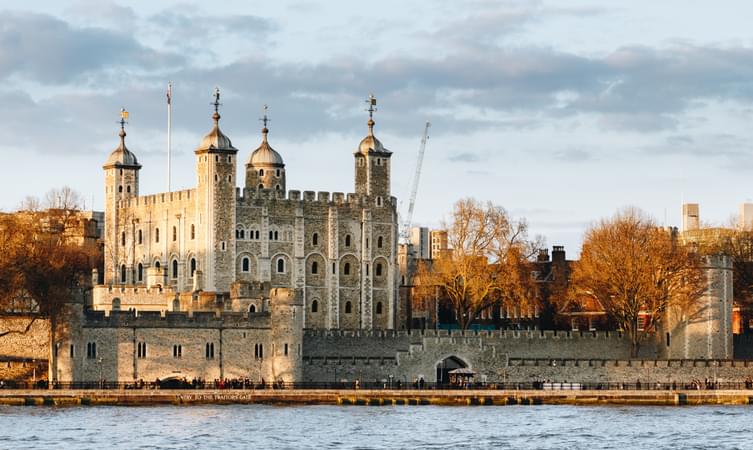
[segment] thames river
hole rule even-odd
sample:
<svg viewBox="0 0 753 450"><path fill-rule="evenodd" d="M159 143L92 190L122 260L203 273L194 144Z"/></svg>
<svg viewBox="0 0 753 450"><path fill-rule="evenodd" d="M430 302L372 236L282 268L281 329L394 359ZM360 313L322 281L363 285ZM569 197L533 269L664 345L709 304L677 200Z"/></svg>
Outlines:
<svg viewBox="0 0 753 450"><path fill-rule="evenodd" d="M0 449L59 448L90 449L150 449L165 448L188 449L315 448L533 448L537 449L612 448L682 448L753 448L753 407L624 407L534 406L466 407L414 406L375 407L313 406L283 407L255 405L233 405L229 406L153 407L0 407Z"/></svg>

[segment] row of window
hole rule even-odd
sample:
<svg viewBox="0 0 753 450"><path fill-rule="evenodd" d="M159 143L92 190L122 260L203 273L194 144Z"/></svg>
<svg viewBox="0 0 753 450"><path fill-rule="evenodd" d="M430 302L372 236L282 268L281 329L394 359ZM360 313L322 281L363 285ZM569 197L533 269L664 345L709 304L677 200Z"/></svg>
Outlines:
<svg viewBox="0 0 753 450"><path fill-rule="evenodd" d="M276 169L275 171L275 175L276 177L280 177L281 176L281 172L280 169ZM264 176L265 172L264 169L259 169L259 173L258 171L260 177Z"/></svg>
<svg viewBox="0 0 753 450"><path fill-rule="evenodd" d="M138 342L136 351L138 360L147 358L147 346L146 342ZM97 359L97 346L96 342L87 342L87 359ZM215 346L213 342L207 342L205 345L205 359L215 359ZM182 344L174 344L172 350L173 358L178 359L182 359ZM263 349L262 344L256 344L255 349L255 358L259 359L263 358ZM70 357L75 358L75 347L72 343L70 346ZM284 344L284 354L288 356L288 344Z"/></svg>
<svg viewBox="0 0 753 450"><path fill-rule="evenodd" d="M138 245L143 244L143 232L140 228L136 233L136 241ZM178 238L178 230L176 226L172 226L172 241L176 242ZM155 227L154 232L155 243L160 243L160 229ZM191 240L194 240L196 234L195 229L195 225L191 224L189 235ZM121 231L121 246L126 246L126 233Z"/></svg>
<svg viewBox="0 0 753 450"><path fill-rule="evenodd" d="M260 240L260 232L257 230L246 230L239 227L236 231L236 239L242 240L246 239L253 240ZM269 231L269 240L277 241L280 237L279 231ZM143 244L143 231L138 229L136 237L137 245ZM344 238L344 247L350 247L352 243L352 239L350 234L346 234ZM172 226L172 241L176 243L178 236L178 231L176 226ZM312 238L312 245L315 246L319 245L319 238L318 233L313 233ZM155 227L155 243L160 243L160 229ZM195 240L195 225L190 225L190 239ZM126 234L123 230L121 233L121 246L126 246ZM377 248L383 248L383 236L377 237ZM292 240L292 233L288 232L287 237L288 241ZM368 237L365 242L367 248L370 246Z"/></svg>
<svg viewBox="0 0 753 450"><path fill-rule="evenodd" d="M171 266L170 277L173 279L177 279L179 274L179 265L177 259L172 259ZM138 263L136 270L136 282L144 282L144 267L142 263ZM197 269L197 261L194 257L189 260L189 277L193 277ZM121 283L127 283L127 270L126 265L121 265L120 270L120 279ZM160 269L160 265L159 261L155 261L155 267Z"/></svg>
<svg viewBox="0 0 753 450"><path fill-rule="evenodd" d="M318 313L319 307L319 303L316 299L311 302L311 313ZM375 314L380 315L383 313L383 307L382 302L377 302L375 309ZM345 314L351 314L353 307L352 302L348 301L345 304Z"/></svg>

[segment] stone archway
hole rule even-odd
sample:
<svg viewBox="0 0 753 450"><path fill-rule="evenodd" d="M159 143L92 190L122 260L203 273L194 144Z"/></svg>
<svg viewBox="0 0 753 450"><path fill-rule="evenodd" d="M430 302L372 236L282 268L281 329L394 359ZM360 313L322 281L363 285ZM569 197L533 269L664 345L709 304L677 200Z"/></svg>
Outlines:
<svg viewBox="0 0 753 450"><path fill-rule="evenodd" d="M468 368L469 366L466 362L456 356L450 356L437 363L436 368L436 384L450 384L449 376L449 372L456 369L463 368Z"/></svg>

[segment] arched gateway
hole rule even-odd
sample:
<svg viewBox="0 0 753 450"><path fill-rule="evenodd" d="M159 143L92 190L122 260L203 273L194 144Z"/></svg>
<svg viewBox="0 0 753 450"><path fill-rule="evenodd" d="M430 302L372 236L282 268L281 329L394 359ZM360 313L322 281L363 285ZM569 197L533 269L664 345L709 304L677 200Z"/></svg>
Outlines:
<svg viewBox="0 0 753 450"><path fill-rule="evenodd" d="M463 368L468 368L468 364L461 359L455 356L449 356L439 362L436 366L436 382L439 384L450 384L450 379L449 372L456 369Z"/></svg>

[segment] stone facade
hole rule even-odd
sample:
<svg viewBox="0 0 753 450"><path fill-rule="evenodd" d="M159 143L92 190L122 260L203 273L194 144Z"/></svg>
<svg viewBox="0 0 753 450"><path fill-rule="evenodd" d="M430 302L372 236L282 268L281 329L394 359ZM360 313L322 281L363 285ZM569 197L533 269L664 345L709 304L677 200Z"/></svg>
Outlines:
<svg viewBox="0 0 753 450"><path fill-rule="evenodd" d="M195 151L197 188L143 196L139 196L139 173L141 166L125 144L125 131L121 129L121 143L105 163L105 263L102 283L96 273L93 306L94 310L185 311L202 309L205 305L192 301L200 293L214 295L215 301L210 310L218 308L243 312L240 308L262 303L267 293L254 288L263 285L302 290L304 306L303 319L305 328L338 329L391 329L398 326L397 265L397 201L390 193L390 153L373 134L374 120L369 120L369 132L355 152L355 192L347 194L306 191L286 191L285 166L280 155L270 147L265 126L262 145L250 155L246 164L244 188L237 188L235 179L238 151L219 129L219 114L215 111L213 128ZM254 290L261 298L241 296Z"/></svg>
<svg viewBox="0 0 753 450"><path fill-rule="evenodd" d="M201 378L209 381L226 378L248 378L253 381L297 381L301 379L303 308L300 291L280 288L270 290L270 311L253 313L223 312L168 312L163 315L158 311L111 311L108 316L102 311L84 311L81 305L70 305L71 317L58 334L55 380L62 382L87 382L108 381L131 382L137 380L151 381L175 378Z"/></svg>

